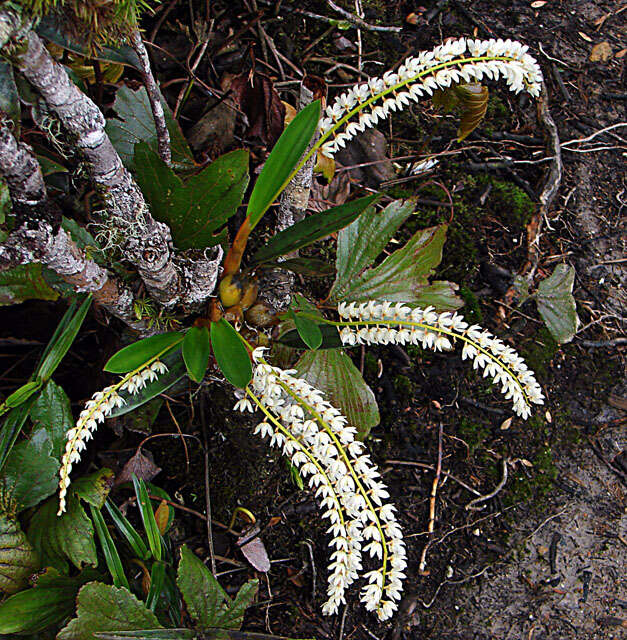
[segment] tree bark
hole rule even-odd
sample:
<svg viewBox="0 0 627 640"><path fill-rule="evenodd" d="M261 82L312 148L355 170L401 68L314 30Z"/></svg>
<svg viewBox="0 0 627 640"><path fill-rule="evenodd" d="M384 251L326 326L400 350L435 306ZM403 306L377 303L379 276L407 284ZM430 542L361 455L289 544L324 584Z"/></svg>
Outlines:
<svg viewBox="0 0 627 640"><path fill-rule="evenodd" d="M32 30L25 33L14 13L7 9L0 12L0 44L4 43L3 52L39 93L70 135L85 159L93 180L100 189L109 217L105 224L111 225L119 238L124 258L136 266L151 296L163 306L170 307L182 301L204 302L213 292L213 288L201 290L195 283L192 289L181 268L173 259L171 234L167 225L153 219L138 186L123 164L105 131L105 119L96 105L74 85L63 67L53 59L38 36ZM196 269L205 274L204 282L208 285L217 280L219 265L215 259L203 259ZM215 278L209 277L211 270L215 270ZM7 38L8 32L14 39Z"/></svg>

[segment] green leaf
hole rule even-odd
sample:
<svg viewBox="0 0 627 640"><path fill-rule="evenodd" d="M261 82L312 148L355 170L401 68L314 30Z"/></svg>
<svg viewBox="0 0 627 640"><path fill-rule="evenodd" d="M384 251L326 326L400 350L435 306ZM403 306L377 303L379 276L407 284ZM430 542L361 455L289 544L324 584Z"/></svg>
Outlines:
<svg viewBox="0 0 627 640"><path fill-rule="evenodd" d="M304 275L311 278L329 277L335 275L335 269L334 265L319 259L304 257L296 257L278 261L271 261L263 265L269 267L280 268Z"/></svg>
<svg viewBox="0 0 627 640"><path fill-rule="evenodd" d="M96 241L89 231L83 227L76 221L73 219L63 216L61 225L64 230L70 234L72 238L80 248L85 249L90 247L95 248L98 246Z"/></svg>
<svg viewBox="0 0 627 640"><path fill-rule="evenodd" d="M241 388L246 387L252 378L252 365L247 350L235 329L223 318L221 320L211 323L210 333L212 350L218 366L228 381L236 387Z"/></svg>
<svg viewBox="0 0 627 640"><path fill-rule="evenodd" d="M86 570L74 578L60 575L54 568L48 568L41 575L37 576L34 587L15 594L0 604L0 634L35 634L59 622L73 614L76 604L76 596L80 587L87 582L97 578L98 574L92 570Z"/></svg>
<svg viewBox="0 0 627 640"><path fill-rule="evenodd" d="M167 353L162 360L169 370L152 382L147 383L146 387L134 394L129 394L125 391L119 393L126 400L124 405L115 409L111 412L110 417L118 417L134 411L154 398L172 387L186 375L186 368L181 356L181 352L177 349L174 353Z"/></svg>
<svg viewBox="0 0 627 640"><path fill-rule="evenodd" d="M320 101L316 100L299 112L281 135L265 163L252 191L247 208L247 215L250 221L250 227L254 228L266 211L285 187L290 175L308 146L315 132L320 116Z"/></svg>
<svg viewBox="0 0 627 640"><path fill-rule="evenodd" d="M155 516L146 486L142 478L137 478L133 473L133 482L137 499L138 506L152 555L158 561L162 559L162 539L155 518Z"/></svg>
<svg viewBox="0 0 627 640"><path fill-rule="evenodd" d="M206 327L191 327L187 332L183 343L182 354L184 359L188 374L195 382L200 383L203 379L208 365L210 353L210 338L209 333Z"/></svg>
<svg viewBox="0 0 627 640"><path fill-rule="evenodd" d="M27 402L18 407L11 410L6 417L2 426L0 441L0 470L3 468L9 454L29 414L34 398L31 397Z"/></svg>
<svg viewBox="0 0 627 640"><path fill-rule="evenodd" d="M318 349L336 349L343 346L336 327L328 324L320 324L319 327L322 338L322 342ZM304 343L297 330L293 329L285 332L277 341L291 348L302 349L307 349L308 345Z"/></svg>
<svg viewBox="0 0 627 640"><path fill-rule="evenodd" d="M321 346L323 338L321 330L318 324L313 320L301 314L296 314L291 310L289 316L293 321L300 337L309 348L315 350Z"/></svg>
<svg viewBox="0 0 627 640"><path fill-rule="evenodd" d="M348 355L339 349L323 350L303 354L295 366L299 376L325 393L326 399L343 413L351 426L355 427L358 431L359 438L364 439L373 427L381 421L375 396Z"/></svg>
<svg viewBox="0 0 627 640"><path fill-rule="evenodd" d="M166 565L162 562L154 562L151 572L150 588L146 598L146 606L150 609L154 611L157 605L164 586L166 571Z"/></svg>
<svg viewBox="0 0 627 640"><path fill-rule="evenodd" d="M39 560L36 552L25 536L17 521L4 514L0 514L0 592L9 593L15 593L25 586L29 577L39 568ZM2 608L0 605L0 633L4 622L2 615Z"/></svg>
<svg viewBox="0 0 627 640"><path fill-rule="evenodd" d="M70 493L67 500L67 511L61 516L57 516L58 500L55 496L46 501L35 513L31 519L27 532L28 539L37 551L44 566L53 566L62 573L68 573L68 560L80 570L84 565L95 567L98 563L94 537L94 531L92 522L85 512L79 499L74 493Z"/></svg>
<svg viewBox="0 0 627 640"><path fill-rule="evenodd" d="M125 587L129 590L129 585L124 572L120 558L112 538L107 528L103 517L99 510L90 504L90 512L103 552L108 570L113 580L113 584L117 587Z"/></svg>
<svg viewBox="0 0 627 640"><path fill-rule="evenodd" d="M0 407L3 410L7 410L18 407L28 400L31 396L41 388L41 380L33 380L35 381L30 381L24 384L14 392L9 395Z"/></svg>
<svg viewBox="0 0 627 640"><path fill-rule="evenodd" d="M171 629L148 629L133 631L123 631L104 633L95 633L94 637L100 640L202 640L237 640L294 640L296 639L262 633L241 631L230 629L209 628L201 636L192 629L182 628L173 628Z"/></svg>
<svg viewBox="0 0 627 640"><path fill-rule="evenodd" d="M19 96L14 78L13 69L12 65L8 62L0 60L0 111L7 115L13 122L16 129L16 135L19 135L19 129L21 117L21 106Z"/></svg>
<svg viewBox="0 0 627 640"><path fill-rule="evenodd" d="M57 636L57 640L92 640L95 632L134 630L147 628L156 629L162 627L154 613L148 609L127 589L95 582L91 582L81 588L78 595L77 617L61 630Z"/></svg>
<svg viewBox="0 0 627 640"><path fill-rule="evenodd" d="M127 169L134 170L138 167L135 158L135 145L144 141L154 152L158 154L158 146L156 130L148 96L144 87L135 91L123 85L117 91L113 108L119 118L108 119L105 130ZM173 166L178 170L191 170L196 166L193 159L193 155L178 124L172 116L171 111L162 97L162 105L164 109L166 123L170 136Z"/></svg>
<svg viewBox="0 0 627 640"><path fill-rule="evenodd" d="M99 509L103 507L113 484L115 473L110 469L104 468L86 476L82 476L73 482L73 491L82 499L89 504Z"/></svg>
<svg viewBox="0 0 627 640"><path fill-rule="evenodd" d="M201 629L216 627L227 629L239 629L242 623L245 610L255 598L258 586L258 580L250 580L241 588L233 601L228 596L208 569L184 544L180 550L180 560L177 575L177 584L182 594L188 611L190 615Z"/></svg>
<svg viewBox="0 0 627 640"><path fill-rule="evenodd" d="M33 433L28 440L17 443L12 449L0 474L0 496L3 502L9 501L15 510L19 512L36 505L41 501L55 493L58 483L59 460L50 456L52 446L49 435L45 429L39 429Z"/></svg>
<svg viewBox="0 0 627 640"><path fill-rule="evenodd" d="M358 199L340 206L308 216L302 221L280 232L271 238L265 246L258 250L251 260L251 264L257 264L268 261L302 248L347 226L378 200L380 196L376 195Z"/></svg>
<svg viewBox="0 0 627 640"><path fill-rule="evenodd" d="M226 242L226 230L219 231L236 212L241 203L249 181L248 168L249 163L247 150L238 150L222 155L200 172L184 181L154 152L143 142L137 145L135 156L138 183L150 206L152 215L158 220L169 224L175 245L182 250L193 248L202 249Z"/></svg>
<svg viewBox="0 0 627 640"><path fill-rule="evenodd" d="M181 343L184 338L184 334L180 332L169 332L145 338L123 348L111 357L104 366L104 370L112 373L125 374L140 368L153 359L164 355L173 348Z"/></svg>
<svg viewBox="0 0 627 640"><path fill-rule="evenodd" d="M66 441L65 434L70 429L74 422L69 399L64 390L51 379L40 392L31 409L30 416L35 428L40 427L45 428L49 435L52 443L52 455L58 459L64 451Z"/></svg>
<svg viewBox="0 0 627 640"><path fill-rule="evenodd" d="M575 275L574 267L564 264L558 264L551 275L539 283L535 296L538 310L548 329L556 341L561 344L570 342L576 333L579 322L576 307L576 303L572 293Z"/></svg>
<svg viewBox="0 0 627 640"><path fill-rule="evenodd" d="M47 300L56 300L59 294L50 287L44 279L42 273L42 265L38 263L29 263L31 264L21 265L0 272L0 306L18 304L26 300L32 299Z"/></svg>
<svg viewBox="0 0 627 640"><path fill-rule="evenodd" d="M446 237L447 225L442 225L419 231L412 236L405 246L388 256L377 266L366 269L381 252L401 225L413 211L413 203L409 201L395 201L380 213L366 212L358 219L339 233L336 264L338 274L329 296L333 302L378 300L399 301L409 304L426 306L432 304L441 310L451 310L461 307L462 301L455 295L456 285L441 281L430 284L429 279L434 269L441 261L443 245Z"/></svg>
<svg viewBox="0 0 627 640"><path fill-rule="evenodd" d="M73 305L66 313L62 319L60 326L61 330L57 326L57 330L48 344L43 354L42 359L35 372L35 376L44 381L48 380L57 368L71 346L77 334L80 329L91 304L92 298L91 293L84 298L77 310Z"/></svg>
<svg viewBox="0 0 627 640"><path fill-rule="evenodd" d="M125 538L127 542L138 558L142 560L147 559L149 555L149 551L141 537L137 531L120 511L116 505L108 499L105 505L113 521L121 535Z"/></svg>

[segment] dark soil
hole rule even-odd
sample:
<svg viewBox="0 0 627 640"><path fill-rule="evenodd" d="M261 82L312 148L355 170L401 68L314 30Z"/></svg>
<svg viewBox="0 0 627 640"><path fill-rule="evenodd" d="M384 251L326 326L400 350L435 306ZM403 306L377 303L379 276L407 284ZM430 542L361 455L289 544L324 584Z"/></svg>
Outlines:
<svg viewBox="0 0 627 640"><path fill-rule="evenodd" d="M485 122L462 144L455 143L456 117L438 118L429 105L393 120L387 133L390 157L464 150L444 157L434 177L442 186L415 181L393 187L390 195L453 201L452 221L439 276L460 283L467 315L515 344L529 361L548 397L547 405L527 422L511 420L508 405L454 355L384 349L367 351L363 359L364 374L381 407L382 421L367 442L382 469L407 536L410 564L401 614L383 625L367 615L352 592L344 616L325 618L319 613L325 592L327 537L315 503L293 483L284 461L250 433L246 419L232 412L232 392L213 382L189 399L192 387L169 400L172 415L163 405L149 432L191 434L187 454L178 438L156 438L143 444L162 471L155 479L181 506L205 512L205 472L209 475L214 520L228 524L237 505L253 512L273 566L261 582L258 605L248 611L243 629L300 638L335 639L595 639L623 637L627 623L625 487L626 471L624 356L619 343L624 314L624 185L625 129L618 128L563 151L564 177L540 237L541 255L536 280L548 276L559 261L576 266L575 296L582 327L572 343L559 347L544 327L532 301L519 308L505 302L511 279L527 261L526 225L534 214L546 176L547 163L527 164L548 155L532 102L494 88ZM428 49L449 36L512 37L527 42L545 72L550 108L562 141L585 137L625 119L625 12L610 1L549 1L534 10L528 0L414 3L362 0L368 23L405 24L400 35L362 31L364 71L377 76L413 51ZM338 47L336 35L355 43L356 29L326 34L306 55L315 57L303 65L302 54L330 25L288 12L295 8L331 16L325 1L283 2L277 20L269 8L260 22L284 57L327 80L332 97L356 77L347 67L328 73L335 59L356 67L357 53ZM254 14L241 3L214 2L217 34L236 33L231 46L204 59L196 72L216 87L222 74L248 70L253 55L256 66L277 81L282 98L294 103L291 67L285 63L282 79L271 51L266 64L256 27L240 32ZM11 339L2 360L16 366L2 377L3 394L29 376L41 346L14 343L21 338L45 342L63 311L63 304L28 303L1 311L2 337ZM101 365L120 345L119 329L94 316L56 376L78 406L89 394L107 384ZM147 434L129 430L131 417L100 433L84 466L106 464L118 471ZM220 581L231 592L255 573L235 546L235 537L213 526ZM180 61L189 53L189 37L176 24L190 22L182 4L163 23L154 41ZM205 521L178 509L173 543L186 543L203 558L209 557ZM438 489L434 534L426 535L439 429L443 430L443 478ZM423 204L402 233L450 219L451 208ZM194 90L180 118L186 130L203 115L207 96ZM219 152L247 144L261 157L263 144L236 129L233 139L218 142ZM510 471L505 486L478 511L465 509L474 497L491 493L502 479L504 459ZM170 79L186 74L165 55L158 66L159 77ZM593 45L607 41L613 54L608 61L590 62ZM504 155L523 162L504 168L484 167ZM210 452L208 470L201 451L204 425ZM429 544L424 572L418 569L424 546ZM180 83L165 94L174 105ZM304 292L322 299L324 286L319 289ZM404 22L413 11L416 25ZM353 12L355 3L340 3Z"/></svg>

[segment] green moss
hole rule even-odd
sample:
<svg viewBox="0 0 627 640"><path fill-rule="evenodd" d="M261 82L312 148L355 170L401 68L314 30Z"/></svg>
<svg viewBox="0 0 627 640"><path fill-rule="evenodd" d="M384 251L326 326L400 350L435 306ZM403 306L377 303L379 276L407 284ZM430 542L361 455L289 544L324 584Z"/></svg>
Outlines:
<svg viewBox="0 0 627 640"><path fill-rule="evenodd" d="M511 121L510 112L508 108L498 95L491 93L489 100L485 118L479 126L478 131L488 135L490 135L498 130L501 130Z"/></svg>
<svg viewBox="0 0 627 640"><path fill-rule="evenodd" d="M559 345L551 335L549 331L543 325L536 333L533 337L532 341L526 345L522 352L522 354L529 368L535 372L537 377L545 377L548 372L548 366L555 356L559 349Z"/></svg>
<svg viewBox="0 0 627 640"><path fill-rule="evenodd" d="M415 392L415 383L408 377L404 375L398 375L393 378L393 384L396 392L400 395L403 400L413 397Z"/></svg>
<svg viewBox="0 0 627 640"><path fill-rule="evenodd" d="M465 304L464 309L464 315L467 321L471 323L483 324L483 315L481 311L478 298L474 294L467 286L462 285L459 290L459 296L463 299Z"/></svg>
<svg viewBox="0 0 627 640"><path fill-rule="evenodd" d="M535 209L535 204L524 190L517 186L509 182L498 179L492 176L483 176L481 181L485 184L489 183L493 186L486 204L490 210L501 216L504 221L523 227L527 225Z"/></svg>
<svg viewBox="0 0 627 640"><path fill-rule="evenodd" d="M469 448L469 455L473 455L477 449L490 435L490 430L484 426L480 424L473 423L465 418L462 418L457 427L457 436L465 442Z"/></svg>

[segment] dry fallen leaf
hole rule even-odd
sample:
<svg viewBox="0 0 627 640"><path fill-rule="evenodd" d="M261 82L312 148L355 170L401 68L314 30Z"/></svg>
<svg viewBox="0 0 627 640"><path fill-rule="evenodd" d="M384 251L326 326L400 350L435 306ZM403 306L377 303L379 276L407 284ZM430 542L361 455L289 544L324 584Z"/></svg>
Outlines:
<svg viewBox="0 0 627 640"><path fill-rule="evenodd" d="M536 0L530 4L531 8L537 9L543 7L546 3L547 5L547 0Z"/></svg>
<svg viewBox="0 0 627 640"><path fill-rule="evenodd" d="M505 430L509 429L512 423L513 418L511 417L505 420L504 420L500 427L501 430Z"/></svg>
<svg viewBox="0 0 627 640"><path fill-rule="evenodd" d="M155 512L155 519L159 532L164 536L166 532L170 514L170 509L171 507L167 504L166 500L162 500L159 506Z"/></svg>
<svg viewBox="0 0 627 640"><path fill-rule="evenodd" d="M547 422L552 423L552 417L551 413L547 410L545 413L545 417L547 421Z"/></svg>
<svg viewBox="0 0 627 640"><path fill-rule="evenodd" d="M533 467L533 463L526 459L520 459L520 462L525 466L529 468L531 468Z"/></svg>
<svg viewBox="0 0 627 640"><path fill-rule="evenodd" d="M131 457L117 476L115 480L116 486L125 482L131 482L133 473L138 478L148 482L152 480L161 470L152 460L151 454L145 455L140 448L136 453Z"/></svg>
<svg viewBox="0 0 627 640"><path fill-rule="evenodd" d="M622 59L627 53L627 48L623 48L625 49L620 50L615 56L616 59Z"/></svg>
<svg viewBox="0 0 627 640"><path fill-rule="evenodd" d="M259 535L260 531L259 525L255 525L248 529L239 537L237 542L243 555L256 570L265 573L269 571L271 566L265 546Z"/></svg>
<svg viewBox="0 0 627 640"><path fill-rule="evenodd" d="M419 20L419 16L415 13L412 12L406 16L405 20L408 24L415 25L417 24Z"/></svg>
<svg viewBox="0 0 627 640"><path fill-rule="evenodd" d="M579 36L584 40L588 42L592 42L592 38L591 38L586 34L585 33L580 31L579 33L578 31Z"/></svg>
<svg viewBox="0 0 627 640"><path fill-rule="evenodd" d="M609 60L612 56L612 49L608 42L606 41L600 43L593 46L591 52L589 59L592 62L598 62L600 61L605 62Z"/></svg>

